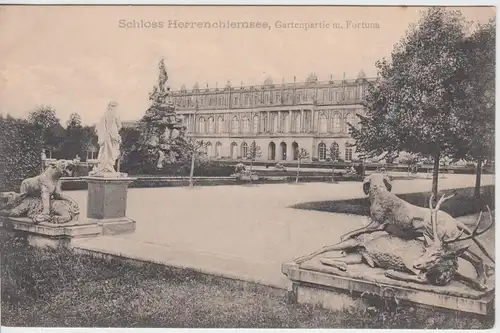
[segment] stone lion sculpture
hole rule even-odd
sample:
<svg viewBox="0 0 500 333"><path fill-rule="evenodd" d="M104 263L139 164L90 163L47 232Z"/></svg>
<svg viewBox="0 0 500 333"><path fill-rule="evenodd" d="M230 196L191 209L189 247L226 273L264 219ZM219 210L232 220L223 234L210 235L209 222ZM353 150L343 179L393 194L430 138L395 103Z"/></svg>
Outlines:
<svg viewBox="0 0 500 333"><path fill-rule="evenodd" d="M61 160L49 165L40 175L23 180L20 187L20 193L12 192L6 192L0 193L0 215L12 217L28 217L36 224L42 222L57 223L55 224L65 223L78 219L79 213L79 209L77 204L71 197L64 195L61 191L61 177L71 174L73 167L73 163L69 161L65 161Z"/></svg>

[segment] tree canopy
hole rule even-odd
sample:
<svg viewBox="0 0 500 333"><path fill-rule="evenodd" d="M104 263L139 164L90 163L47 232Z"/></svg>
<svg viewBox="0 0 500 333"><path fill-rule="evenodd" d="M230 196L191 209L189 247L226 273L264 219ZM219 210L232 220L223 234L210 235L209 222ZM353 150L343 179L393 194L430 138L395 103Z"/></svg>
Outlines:
<svg viewBox="0 0 500 333"><path fill-rule="evenodd" d="M351 133L356 142L356 149L362 156L373 157L386 153L393 155L406 152L434 159L433 192L437 192L437 175L440 157L465 158L470 152L472 132L482 129L484 125L477 120L483 117L478 110L484 102L473 98L479 87L475 85L474 71L482 70L486 63L491 64L491 59L484 56L472 60L474 53L481 52L482 45L491 40L482 32L478 32L470 37L466 35L468 24L460 13L442 8L430 8L421 18L418 24L411 26L405 35L394 48L390 60L384 59L375 63L380 77L370 86L366 101L367 115L360 116L360 127L349 126ZM477 143L490 138L476 138ZM491 81L489 75L484 84Z"/></svg>
<svg viewBox="0 0 500 333"><path fill-rule="evenodd" d="M49 106L37 106L28 116L28 122L34 126L38 129L41 136L42 143L44 148L52 150L60 150L64 141L65 131L63 127L60 122L60 119L57 117L55 109Z"/></svg>

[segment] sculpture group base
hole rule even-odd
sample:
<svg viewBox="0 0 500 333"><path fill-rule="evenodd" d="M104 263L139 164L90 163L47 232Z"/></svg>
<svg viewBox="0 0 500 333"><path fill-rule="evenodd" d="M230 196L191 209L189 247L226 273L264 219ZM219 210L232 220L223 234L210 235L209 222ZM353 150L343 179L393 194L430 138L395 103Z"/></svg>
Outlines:
<svg viewBox="0 0 500 333"><path fill-rule="evenodd" d="M447 286L435 286L392 280L384 275L384 270L376 268L371 268L365 265L349 265L347 271L343 272L335 268L323 265L317 258L299 265L292 263L286 263L282 265L282 271L289 279L289 294L295 302L322 306L327 309L338 310L354 307L369 307L374 300L390 300L415 306L438 308L484 315L494 313L494 276L488 282L488 290L483 292L475 290L458 282L454 281Z"/></svg>
<svg viewBox="0 0 500 333"><path fill-rule="evenodd" d="M103 234L103 227L92 221L78 221L62 224L41 223L36 225L28 218L20 218L0 217L0 228L21 237L25 237L30 245L38 247L56 247L61 246L65 247L70 246L73 241L78 239L95 237Z"/></svg>
<svg viewBox="0 0 500 333"><path fill-rule="evenodd" d="M131 233L135 231L136 227L136 222L126 217L119 218L99 219L88 219L98 225L102 228L102 235L114 235L126 233Z"/></svg>

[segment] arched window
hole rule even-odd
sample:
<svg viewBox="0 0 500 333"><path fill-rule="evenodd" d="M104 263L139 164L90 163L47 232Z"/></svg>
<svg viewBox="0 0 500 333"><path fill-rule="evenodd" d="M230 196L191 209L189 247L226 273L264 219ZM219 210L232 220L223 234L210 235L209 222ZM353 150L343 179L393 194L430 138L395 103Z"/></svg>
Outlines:
<svg viewBox="0 0 500 333"><path fill-rule="evenodd" d="M277 133L278 131L278 116L276 115L274 115L272 119L273 119L272 126L273 126L272 128L272 132Z"/></svg>
<svg viewBox="0 0 500 333"><path fill-rule="evenodd" d="M214 119L213 117L209 117L208 120L208 133L214 133L215 124Z"/></svg>
<svg viewBox="0 0 500 333"><path fill-rule="evenodd" d="M340 158L340 152L339 145L335 142L334 141L330 147L330 153L332 160L339 160Z"/></svg>
<svg viewBox="0 0 500 333"><path fill-rule="evenodd" d="M354 125L354 115L352 113L348 113L350 114L347 114L345 119L344 126L344 131L345 133L349 133L349 130L350 128L348 124Z"/></svg>
<svg viewBox="0 0 500 333"><path fill-rule="evenodd" d="M283 133L288 133L289 131L289 115L285 113L283 116L282 130Z"/></svg>
<svg viewBox="0 0 500 333"><path fill-rule="evenodd" d="M216 158L221 158L222 154L222 144L219 142L217 142L215 148L215 154Z"/></svg>
<svg viewBox="0 0 500 333"><path fill-rule="evenodd" d="M248 146L246 142L243 142L241 145L241 156L243 159L247 159L248 155Z"/></svg>
<svg viewBox="0 0 500 333"><path fill-rule="evenodd" d="M300 133L301 131L301 115L299 114L297 114L295 118L295 131L296 133Z"/></svg>
<svg viewBox="0 0 500 333"><path fill-rule="evenodd" d="M286 160L287 158L287 144L285 142L281 142L280 147L280 159L282 160Z"/></svg>
<svg viewBox="0 0 500 333"><path fill-rule="evenodd" d="M340 118L338 114L336 113L335 113L332 120L333 122L333 129L334 133L339 133L340 131Z"/></svg>
<svg viewBox="0 0 500 333"><path fill-rule="evenodd" d="M249 119L246 117L244 117L242 121L243 121L243 133L249 133L250 130L249 125Z"/></svg>
<svg viewBox="0 0 500 333"><path fill-rule="evenodd" d="M208 157L212 157L213 156L213 152L212 148L213 148L211 143L209 141L206 146L206 153Z"/></svg>
<svg viewBox="0 0 500 333"><path fill-rule="evenodd" d="M237 153L238 153L237 150L237 144L234 142L232 142L230 148L230 154L232 159L236 159L238 158Z"/></svg>
<svg viewBox="0 0 500 333"><path fill-rule="evenodd" d="M293 156L293 160L298 160L299 150L299 145L295 142L292 143Z"/></svg>
<svg viewBox="0 0 500 333"><path fill-rule="evenodd" d="M276 146L274 142L270 142L268 148L268 159L271 160L275 160L276 154Z"/></svg>
<svg viewBox="0 0 500 333"><path fill-rule="evenodd" d="M353 150L353 149L348 142L346 142L345 147L345 159L346 161L350 161L352 160Z"/></svg>
<svg viewBox="0 0 500 333"><path fill-rule="evenodd" d="M239 131L239 121L237 117L235 115L232 120L231 132L234 133L238 133Z"/></svg>
<svg viewBox="0 0 500 333"><path fill-rule="evenodd" d="M262 123L261 132L267 132L268 130L268 120L267 116L265 116L262 118L261 125Z"/></svg>
<svg viewBox="0 0 500 333"><path fill-rule="evenodd" d="M326 160L326 154L327 156L326 148L326 144L322 142L318 145L318 157L320 161L322 161Z"/></svg>
<svg viewBox="0 0 500 333"><path fill-rule="evenodd" d="M327 119L325 115L323 113L320 117L319 122L319 132L322 133L326 133L328 132Z"/></svg>
<svg viewBox="0 0 500 333"><path fill-rule="evenodd" d="M253 118L253 122L252 131L254 133L258 133L259 123L259 118L256 114Z"/></svg>
<svg viewBox="0 0 500 333"><path fill-rule="evenodd" d="M224 121L222 117L220 116L219 118L218 116L217 132L218 134L223 133L224 129Z"/></svg>
<svg viewBox="0 0 500 333"><path fill-rule="evenodd" d="M201 133L205 133L206 129L206 122L204 117L200 117L199 120L198 132Z"/></svg>

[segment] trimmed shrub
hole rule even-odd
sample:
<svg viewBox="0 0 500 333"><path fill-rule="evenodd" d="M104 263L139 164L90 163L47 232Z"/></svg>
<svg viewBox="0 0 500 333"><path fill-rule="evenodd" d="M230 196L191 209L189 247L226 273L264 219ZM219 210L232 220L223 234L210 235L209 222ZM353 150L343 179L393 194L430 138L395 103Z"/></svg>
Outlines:
<svg viewBox="0 0 500 333"><path fill-rule="evenodd" d="M0 191L14 191L18 192L21 182L26 178L35 176L40 173L42 165L41 156L42 150L41 133L37 128L26 121L9 117L6 118L0 117Z"/></svg>

